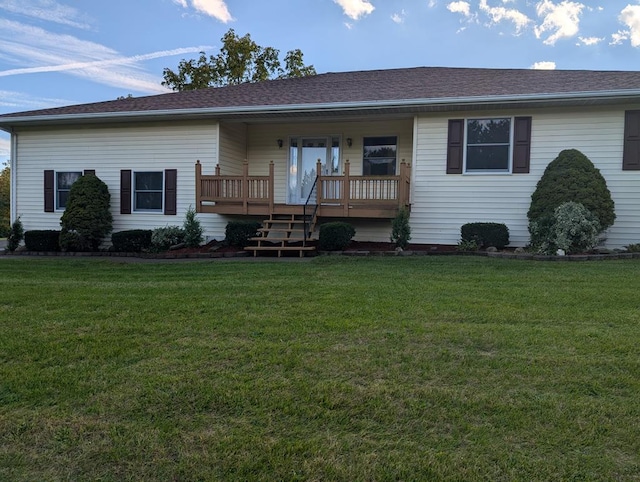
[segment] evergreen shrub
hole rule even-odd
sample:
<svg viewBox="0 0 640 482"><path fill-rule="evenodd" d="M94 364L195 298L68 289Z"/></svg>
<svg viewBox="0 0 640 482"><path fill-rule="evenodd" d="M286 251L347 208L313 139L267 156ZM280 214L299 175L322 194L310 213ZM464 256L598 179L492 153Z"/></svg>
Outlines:
<svg viewBox="0 0 640 482"><path fill-rule="evenodd" d="M351 224L344 222L330 222L321 225L319 229L319 241L318 246L320 250L329 251L344 250L349 244L351 240L355 235L355 229Z"/></svg>
<svg viewBox="0 0 640 482"><path fill-rule="evenodd" d="M133 230L128 230L117 232L112 234L111 238L113 250L117 252L141 252L151 249L152 230L135 229Z"/></svg>
<svg viewBox="0 0 640 482"><path fill-rule="evenodd" d="M506 225L502 223L486 222L477 222L475 223L468 223L461 226L461 240L464 242L476 241L478 248L485 248L490 246L494 246L498 249L502 249L509 244L509 231Z"/></svg>
<svg viewBox="0 0 640 482"><path fill-rule="evenodd" d="M7 238L7 250L11 252L15 251L19 246L23 238L24 234L24 230L23 225L19 216L12 224L9 231Z"/></svg>
<svg viewBox="0 0 640 482"><path fill-rule="evenodd" d="M586 156L578 150L572 149L560 152L557 158L548 165L533 194L528 216L529 221L536 221L545 216L553 216L556 208L566 202L573 202L581 204L597 217L602 232L612 225L615 220L615 206L610 192L607 187L606 181L600 172Z"/></svg>
<svg viewBox="0 0 640 482"><path fill-rule="evenodd" d="M228 246L232 246L242 248L247 246L250 238L258 236L258 231L262 226L261 222L253 221L230 221L225 228L225 242Z"/></svg>
<svg viewBox="0 0 640 482"><path fill-rule="evenodd" d="M60 250L59 240L60 234L60 230L29 230L24 233L25 246L28 251L40 251L51 252Z"/></svg>
<svg viewBox="0 0 640 482"><path fill-rule="evenodd" d="M95 175L84 175L77 179L70 188L67 204L60 223L62 227L59 240L60 246L64 251L97 251L104 238L112 231L112 215L110 211L110 195L107 185Z"/></svg>
<svg viewBox="0 0 640 482"><path fill-rule="evenodd" d="M180 244L184 242L185 232L180 226L166 226L165 227L157 228L152 231L151 240L151 250L158 252L167 250L172 246Z"/></svg>
<svg viewBox="0 0 640 482"><path fill-rule="evenodd" d="M185 246L193 248L199 247L203 240L203 230L199 221L196 216L196 212L191 205L186 213L183 228L185 234L184 239Z"/></svg>
<svg viewBox="0 0 640 482"><path fill-rule="evenodd" d="M568 202L557 207L554 214L555 219L554 228L554 241L557 247L563 250L568 254L572 254L581 253L593 249L598 243L598 235L601 231L599 222L593 213L580 203Z"/></svg>
<svg viewBox="0 0 640 482"><path fill-rule="evenodd" d="M402 207L392 222L392 229L390 239L397 247L404 249L406 248L411 237L411 228L409 222L409 212L406 207Z"/></svg>

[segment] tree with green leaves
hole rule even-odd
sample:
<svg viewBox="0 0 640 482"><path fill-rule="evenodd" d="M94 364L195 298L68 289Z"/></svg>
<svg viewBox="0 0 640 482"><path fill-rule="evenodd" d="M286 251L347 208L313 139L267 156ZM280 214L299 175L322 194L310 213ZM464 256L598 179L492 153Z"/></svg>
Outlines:
<svg viewBox="0 0 640 482"><path fill-rule="evenodd" d="M264 47L257 44L248 33L240 38L231 28L221 39L222 45L219 54L207 56L206 52L201 52L198 59L184 60L180 61L177 72L165 67L163 73L164 80L161 84L175 91L182 91L262 81L270 79L300 77L317 74L313 65L304 65L303 54L299 49L288 51L284 57L284 69L279 58L280 51L272 47Z"/></svg>
<svg viewBox="0 0 640 482"><path fill-rule="evenodd" d="M6 163L0 172L0 237L5 237L9 231L10 225L10 167Z"/></svg>

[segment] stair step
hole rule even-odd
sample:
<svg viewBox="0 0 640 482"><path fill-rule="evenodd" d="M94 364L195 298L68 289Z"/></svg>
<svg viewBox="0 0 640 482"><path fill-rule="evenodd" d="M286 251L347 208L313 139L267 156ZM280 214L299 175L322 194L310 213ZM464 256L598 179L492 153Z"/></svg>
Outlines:
<svg viewBox="0 0 640 482"><path fill-rule="evenodd" d="M302 237L268 237L253 237L248 239L251 241L255 241L260 242L264 241L269 242L303 242L306 240ZM311 239L307 238L307 242Z"/></svg>

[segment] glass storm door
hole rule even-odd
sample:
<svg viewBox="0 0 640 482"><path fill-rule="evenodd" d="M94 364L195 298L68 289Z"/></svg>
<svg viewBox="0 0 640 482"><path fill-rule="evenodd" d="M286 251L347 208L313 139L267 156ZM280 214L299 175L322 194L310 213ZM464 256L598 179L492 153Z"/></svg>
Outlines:
<svg viewBox="0 0 640 482"><path fill-rule="evenodd" d="M293 138L290 142L289 165L289 179L288 204L305 204L313 187L317 174L317 161L321 162L322 175L328 175L337 174L339 170L339 138L316 137L318 138Z"/></svg>

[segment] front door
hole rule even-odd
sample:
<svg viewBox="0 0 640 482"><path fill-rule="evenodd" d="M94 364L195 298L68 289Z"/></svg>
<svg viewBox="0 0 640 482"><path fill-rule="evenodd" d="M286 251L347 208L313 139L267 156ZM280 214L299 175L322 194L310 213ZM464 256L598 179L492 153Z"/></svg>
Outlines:
<svg viewBox="0 0 640 482"><path fill-rule="evenodd" d="M339 139L335 137L307 137L303 138L292 138L290 142L288 204L306 204L317 176L317 162L321 163L322 175L337 174L339 169Z"/></svg>

